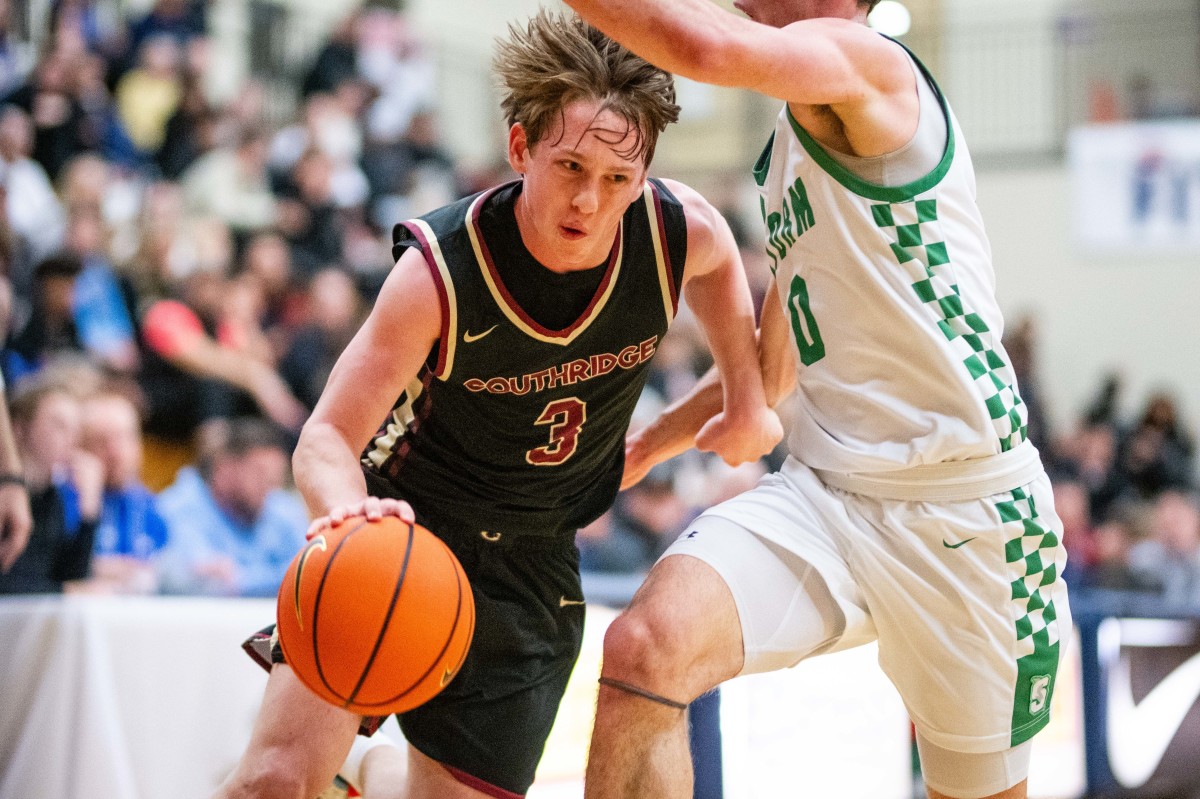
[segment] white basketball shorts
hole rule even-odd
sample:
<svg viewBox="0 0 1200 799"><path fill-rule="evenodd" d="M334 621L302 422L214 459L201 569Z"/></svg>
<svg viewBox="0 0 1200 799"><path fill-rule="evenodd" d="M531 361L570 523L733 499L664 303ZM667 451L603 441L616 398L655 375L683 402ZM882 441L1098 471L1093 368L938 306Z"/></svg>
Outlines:
<svg viewBox="0 0 1200 799"><path fill-rule="evenodd" d="M755 488L702 514L662 557L683 554L699 558L716 570L732 591L741 622L745 654L744 674L788 667L811 655L844 649L878 639L881 666L897 688L920 735L943 749L966 753L996 753L1027 741L1048 722L1061 644L1071 623L1062 571L1066 561L1061 522L1054 511L1050 484L1044 473L1022 486L983 498L935 502L869 497L830 487L794 458L781 471L764 477Z"/></svg>

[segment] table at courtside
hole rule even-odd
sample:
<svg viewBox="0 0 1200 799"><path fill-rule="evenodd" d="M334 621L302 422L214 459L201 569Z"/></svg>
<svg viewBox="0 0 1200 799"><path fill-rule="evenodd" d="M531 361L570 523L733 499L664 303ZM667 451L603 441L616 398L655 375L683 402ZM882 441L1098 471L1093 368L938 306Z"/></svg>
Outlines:
<svg viewBox="0 0 1200 799"><path fill-rule="evenodd" d="M275 600L160 597L41 596L0 598L0 799L207 799L236 764L249 739L266 683L266 674L240 650L242 640L275 619ZM590 608L582 665L576 671L530 799L575 799L582 796L582 777L595 702L602 634L616 612L598 606ZM399 739L399 727L390 719L381 732Z"/></svg>
<svg viewBox="0 0 1200 799"><path fill-rule="evenodd" d="M274 618L274 600L45 596L0 599L0 797L7 799L141 799L206 797L235 764L248 739L265 685L265 675L238 647L242 639Z"/></svg>

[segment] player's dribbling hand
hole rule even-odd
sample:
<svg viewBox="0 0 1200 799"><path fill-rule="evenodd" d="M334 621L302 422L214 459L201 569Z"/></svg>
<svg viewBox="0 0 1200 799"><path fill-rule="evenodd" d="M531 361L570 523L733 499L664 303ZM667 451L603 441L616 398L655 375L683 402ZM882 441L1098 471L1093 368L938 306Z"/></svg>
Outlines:
<svg viewBox="0 0 1200 799"><path fill-rule="evenodd" d="M774 411L766 406L744 417L731 417L722 412L708 420L697 435L695 441L697 449L718 454L729 466L755 461L772 451L783 437L782 424Z"/></svg>
<svg viewBox="0 0 1200 799"><path fill-rule="evenodd" d="M308 540L353 516L362 516L374 522L385 516L394 516L409 524L415 523L415 514L408 502L398 499L369 496L359 502L335 507L326 515L313 520L306 534Z"/></svg>

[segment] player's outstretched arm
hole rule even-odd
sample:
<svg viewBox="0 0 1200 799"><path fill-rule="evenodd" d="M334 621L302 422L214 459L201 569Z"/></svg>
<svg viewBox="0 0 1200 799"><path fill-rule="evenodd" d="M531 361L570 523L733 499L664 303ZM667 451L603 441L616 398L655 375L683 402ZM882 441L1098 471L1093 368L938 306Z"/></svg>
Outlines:
<svg viewBox="0 0 1200 799"><path fill-rule="evenodd" d="M353 514L375 518L386 514L412 520L412 512L405 502L368 497L358 457L391 410L397 397L416 376L441 332L441 306L436 286L421 253L413 248L404 252L384 284L372 312L336 362L320 400L303 429L293 459L295 478L313 519L310 535Z"/></svg>
<svg viewBox="0 0 1200 799"><path fill-rule="evenodd" d="M911 76L904 73L901 50L863 25L850 20L821 18L775 28L767 18L764 25L724 10L709 0L565 0L566 4L599 29L634 52L667 71L705 83L751 89L789 102L804 105L836 105L860 102L896 83L911 86Z"/></svg>
<svg viewBox="0 0 1200 799"><path fill-rule="evenodd" d="M627 436L624 466L621 489L626 489L636 484L656 465L683 453L694 446L696 436L707 421L722 410L722 389L716 367L708 371L690 392L665 409L651 422Z"/></svg>
<svg viewBox="0 0 1200 799"><path fill-rule="evenodd" d="M621 489L628 488L642 479L654 466L691 448L704 424L721 412L723 388L715 366L706 373L690 392L663 410L657 418L627 438L625 468ZM764 298L758 334L757 357L762 377L766 404L773 409L794 390L796 377L795 357L788 343L789 330L776 296L771 292Z"/></svg>
<svg viewBox="0 0 1200 799"><path fill-rule="evenodd" d="M724 218L694 190L673 181L667 181L668 186L682 204L687 218L688 254L683 277L684 294L704 333L720 377L720 402L705 419L692 418L702 424L695 433L695 445L701 449L714 452L732 465L754 460L769 452L780 439L782 432L778 419L767 405L756 354L754 307L734 238Z"/></svg>

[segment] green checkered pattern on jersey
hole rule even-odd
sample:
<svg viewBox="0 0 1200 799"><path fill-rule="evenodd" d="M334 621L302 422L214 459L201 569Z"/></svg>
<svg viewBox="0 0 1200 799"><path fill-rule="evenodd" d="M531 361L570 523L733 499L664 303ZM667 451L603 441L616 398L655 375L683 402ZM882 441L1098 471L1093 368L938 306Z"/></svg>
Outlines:
<svg viewBox="0 0 1200 799"><path fill-rule="evenodd" d="M1060 628L1052 593L1059 579L1056 556L1060 548L1059 536L1041 522L1034 498L1025 487L1011 491L1010 498L995 504L1007 535L1005 550L1015 619L1017 676L1013 715L1012 745L1017 745L1030 737L1047 722L1059 654ZM1035 680L1047 678L1047 695L1036 713L1031 709L1031 690Z"/></svg>
<svg viewBox="0 0 1200 799"><path fill-rule="evenodd" d="M1006 560L1010 567L1012 601L1024 604L1025 611L1017 620L1018 641L1023 641L1021 655L1032 654L1036 637L1048 635L1049 626L1056 618L1053 603L1042 596L1041 589L1054 584L1058 576L1054 559L1059 543L1058 536L1040 522L1033 498L1023 488L1012 491L1012 500L997 503L996 507L1007 529L1012 525L1015 536L1006 542Z"/></svg>
<svg viewBox="0 0 1200 799"><path fill-rule="evenodd" d="M891 238L890 247L900 265L908 270L914 281L912 287L917 295L935 315L938 328L957 351L973 379L995 427L1002 451L1009 451L1027 438L1027 409L1015 390L1012 369L993 348L995 336L981 317L965 308L953 276L950 254L940 230L936 199L931 198L871 206L875 223Z"/></svg>

